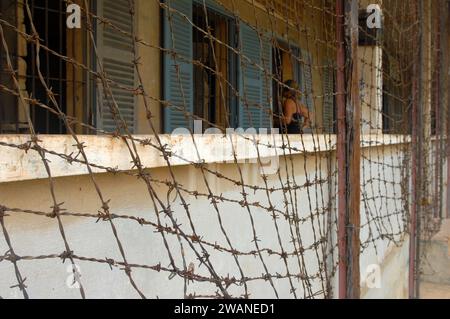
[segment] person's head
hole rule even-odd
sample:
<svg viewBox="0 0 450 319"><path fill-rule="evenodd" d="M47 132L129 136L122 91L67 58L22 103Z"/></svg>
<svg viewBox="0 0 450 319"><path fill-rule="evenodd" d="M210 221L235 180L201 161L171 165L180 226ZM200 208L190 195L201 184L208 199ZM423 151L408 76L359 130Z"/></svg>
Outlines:
<svg viewBox="0 0 450 319"><path fill-rule="evenodd" d="M286 80L288 81L284 82L283 93L283 97L286 98L292 98L296 99L299 94L298 92L299 88L297 83L293 80Z"/></svg>

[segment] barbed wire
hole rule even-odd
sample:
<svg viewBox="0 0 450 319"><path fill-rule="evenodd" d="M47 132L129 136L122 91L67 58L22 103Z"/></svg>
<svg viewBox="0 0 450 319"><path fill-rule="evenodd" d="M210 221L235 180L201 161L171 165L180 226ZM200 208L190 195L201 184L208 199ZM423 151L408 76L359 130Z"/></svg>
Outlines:
<svg viewBox="0 0 450 319"><path fill-rule="evenodd" d="M44 208L29 198L22 208L6 197L0 196L0 219L6 252L0 255L0 264L12 263L17 283L10 289L19 289L25 298L32 297L34 275L25 264L45 260L71 262L71 272L78 284L81 298L89 297L88 284L78 275L77 262L99 264L122 271L137 296L144 298L161 295L142 279L141 271L151 271L151 276L178 279L183 283L179 290L184 298L251 298L264 290L264 296L279 298L331 298L336 296L335 285L338 267L337 178L340 173L336 161L336 96L351 92L340 92L334 87L337 64L336 14L334 1L295 0L289 5L283 1L183 0L152 1L152 15L163 27L156 39L151 39L142 29L141 0L102 1L68 0L58 2L57 18L65 21L67 4L80 7L81 27L75 31L85 37L85 43L77 43L73 35L74 46L84 46L82 57L69 53L66 26L58 30L61 42L58 49L50 42L48 30L42 34L36 12L38 6L34 0L11 1L16 18L0 14L1 59L0 84L0 132L24 134L20 142L0 138L0 148L14 151L24 162L35 153L46 176L50 200ZM420 198L420 230L429 237L436 232L432 215L441 210L443 166L446 110L442 108L438 90L434 98L435 116L426 123L412 128L415 83L420 56L415 47L426 31L416 2L383 1L380 7L383 17L383 33L373 33L360 24L360 37L372 44L359 46L355 59L347 57L346 68L356 62L361 72L361 178L359 187L361 193L360 258L382 253L387 245L402 246L410 232L412 204ZM20 222L19 215L54 221L64 248L41 254L15 249L22 231L10 226ZM96 212L64 203L59 176L53 174L56 165L62 162L83 167L87 180L67 179L67 183L89 185L95 193ZM79 233L67 232L69 218L84 223L106 224L115 241L107 242L109 256L94 256L77 251ZM103 163L88 150L97 146L85 143L82 132L109 138L126 150L130 165L126 168ZM127 212L124 197L112 198L101 179L103 175L131 178L140 185L144 202ZM206 160L198 132L193 129L194 120L221 132L214 137L229 150L226 163ZM190 154L179 152L162 137L161 116L170 116L169 111L186 124L185 139ZM119 60L131 68L132 86L122 78L124 69L114 70L109 67L110 53L105 51L101 37L108 29L125 48ZM39 123L38 112L46 113L47 121L57 121L71 146L63 149L46 147ZM162 259L151 263L136 262L124 223L148 230L150 235L134 244L153 246L155 250L147 260ZM285 114L288 99L305 108L312 127L300 127L298 134L287 134L289 127ZM97 121L70 113L67 106L78 94L85 95L83 101L99 109ZM153 77L164 86L171 86L175 98L149 87L146 62L154 58L163 64ZM414 129L431 143L431 125L435 127L435 147L427 149L419 156L415 148ZM268 137L275 135L274 127L282 131L274 138L264 138L256 131L234 130L232 134L225 133L227 128L264 126L263 118L269 118ZM158 155L163 162L164 178L145 164L148 149ZM125 103L133 100L133 117L141 113L140 125L150 136L142 136L129 119ZM417 185L413 185L414 157L428 156L437 160L418 159L426 163ZM15 129L21 124L25 129L7 132L6 107L17 113ZM254 153L254 163L243 162L239 147L242 142ZM80 73L90 88L76 86L76 80L67 78L68 69ZM60 69L59 88L53 84L48 63L58 64ZM268 152L277 159L278 167L272 172L264 165ZM198 37L184 49L181 29ZM258 181L248 179L248 170L260 170ZM431 52L440 52L438 36L432 42ZM207 215L207 223L214 232L206 231L199 219ZM102 125L102 118L110 118L111 125ZM433 57L432 65L438 69L440 61ZM188 178L179 172L183 169L191 171ZM212 108L216 118L205 115ZM252 33L253 39L246 38L244 32ZM8 106L7 97L16 101ZM415 198L410 190L417 186Z"/></svg>

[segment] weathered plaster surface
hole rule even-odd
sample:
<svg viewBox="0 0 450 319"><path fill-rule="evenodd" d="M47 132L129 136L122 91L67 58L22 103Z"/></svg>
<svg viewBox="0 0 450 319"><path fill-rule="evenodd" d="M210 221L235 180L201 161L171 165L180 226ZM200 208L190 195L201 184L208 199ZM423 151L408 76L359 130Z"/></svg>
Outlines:
<svg viewBox="0 0 450 319"><path fill-rule="evenodd" d="M282 146L287 144L287 140L280 135L227 135L208 134L204 135L195 135L194 142L191 135L159 135L160 140L166 151L170 151L174 155L169 159L172 166L187 165L200 162L199 158L205 163L234 163L233 149L239 162L257 163L258 153L252 138L259 142L258 149L261 158L273 158L283 154ZM86 153L90 163L123 171L132 170L133 165L129 151L123 140L106 136L78 136L80 142L84 143ZM11 147L2 147L0 154L0 182L6 182L44 178L48 177L41 159L36 151L31 150L26 153L23 149ZM335 135L305 135L303 136L289 136L291 151L286 150L286 154L319 153L334 150L335 146ZM138 135L134 138L144 141L149 141L151 145L144 146L136 142L137 151L145 168L154 168L167 166L155 136L149 135ZM67 135L40 136L40 145L43 149L60 154L76 156L78 150L72 137ZM69 163L60 157L47 153L47 157L51 162L52 173L53 177L83 175L88 173L85 164L75 162ZM373 147L385 145L394 145L406 142L407 138L399 136L379 135L368 135L363 137L362 147ZM26 135L0 135L0 145L14 144L18 145L25 144L30 141L30 137ZM91 167L95 173L105 172L105 169ZM77 160L82 160L82 156L78 156Z"/></svg>

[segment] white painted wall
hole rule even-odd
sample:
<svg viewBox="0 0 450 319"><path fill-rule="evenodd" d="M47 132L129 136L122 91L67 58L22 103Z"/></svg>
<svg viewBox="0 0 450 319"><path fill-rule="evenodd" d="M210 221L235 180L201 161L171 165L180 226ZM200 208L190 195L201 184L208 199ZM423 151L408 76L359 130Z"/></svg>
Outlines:
<svg viewBox="0 0 450 319"><path fill-rule="evenodd" d="M8 213L5 223L16 253L21 256L32 256L63 253L64 247L55 219L19 213ZM397 248L393 248L386 239L376 241L377 251L372 247L365 250L361 256L361 271L364 278L366 265L379 264L382 270L381 289L363 290L363 297L405 297L407 277L407 240ZM76 255L101 259L110 258L121 261L118 247L108 223L85 217L61 217L69 244ZM111 213L137 216L156 222L155 211L144 183L131 176L106 174L96 174L95 178L105 199L110 199ZM32 298L76 298L80 296L77 289L69 289L66 282L70 274L69 262L64 263L59 259L18 261L21 273L26 279L27 290ZM140 226L135 221L114 219L117 230L129 263L169 266L168 254L161 237L152 226ZM82 275L81 279L88 298L135 298L139 297L130 284L124 272L118 267L110 269L108 265L85 261L76 261ZM0 203L5 206L51 212L51 200L47 179L0 183ZM69 211L79 213L95 213L100 209L101 203L88 176L79 175L55 178L56 199ZM251 251L255 249L250 219L247 212L238 203L218 203L224 227L236 249L242 251ZM133 269L132 275L140 289L150 298L183 298L183 281L179 276L169 280L169 273L143 269ZM197 233L206 241L228 246L219 226L216 213L208 200L184 194L190 208ZM329 177L328 164L336 158L332 153L294 154L293 164L296 183L302 185L308 180L325 178ZM300 218L307 218L315 210L323 211L323 207L328 205L330 196L335 197L335 181L331 183L313 186L295 192ZM251 206L251 213L255 221L255 228L260 246L277 251L280 249L272 216L265 210ZM12 263L3 260L0 264L0 296L4 298L21 298L18 288L8 288L17 284ZM205 187L197 168L180 165L173 168L178 182L188 189L205 193ZM192 234L185 212L173 191L167 198L167 186L155 185L158 195L166 205L170 204L178 223L186 233ZM208 249L213 264L219 276L240 276L231 254ZM299 226L304 247L311 245L325 232L327 219L323 216L314 219L315 239L310 221ZM400 163L398 143L390 146L363 149L366 156L396 165ZM214 194L238 201L242 200L241 189L230 182L208 176ZM260 276L264 271L261 261L252 256L238 257L246 277ZM275 296L271 286L265 281L250 282L248 288L252 298L271 298ZM240 164L247 184L263 186L257 164ZM289 223L284 219L277 219L281 241L286 251L294 250L290 235ZM262 255L271 274L286 274L286 268L279 256ZM209 283L190 283L186 292L213 295L218 288ZM211 164L207 167L234 179L239 179L235 164ZM318 259L314 250L308 250L304 256L307 273L311 275L318 273ZM396 201L376 201L369 203L377 208L377 213L383 217L396 209ZM210 277L204 266L199 267L199 263L189 247L183 242L187 264L194 263L196 273ZM176 236L166 235L169 247L178 265L182 268L180 247ZM275 280L276 288L281 298L292 298L288 280ZM378 176L381 167L373 162L363 163L364 178ZM170 178L167 168L155 167L148 170L153 178L162 180ZM249 192L249 201L268 206L266 192ZM270 199L276 208L284 210L284 197L281 191L270 193ZM400 181L400 170L383 168L385 178ZM299 260L290 256L288 265L291 273L299 273ZM320 279L313 279L311 283L313 293L322 290ZM231 286L229 292L238 297L244 293L243 287ZM277 175L269 177L269 186L281 187ZM284 183L286 179L284 172L286 164L292 176L291 163L280 161ZM395 194L400 197L398 186L382 190L388 195ZM4 254L8 250L2 233L0 237L0 251ZM298 296L303 297L303 288L300 282L294 281ZM393 227L402 227L392 217ZM362 239L367 235L367 229L362 228ZM163 218L163 224L170 224L168 218ZM23 167L26 163L18 161L18 165ZM365 209L361 217L364 224ZM336 277L332 284L336 288ZM320 260L322 254L319 249L318 253ZM374 195L378 191L375 184ZM323 229L320 235L319 226Z"/></svg>
<svg viewBox="0 0 450 319"><path fill-rule="evenodd" d="M362 153L361 168L361 232L360 232L362 247L360 262L362 296L366 298L407 298L408 268L408 249L409 241L406 233L408 228L406 221L408 217L408 199L404 191L409 191L410 183L405 183L410 177L410 170L407 165L404 155L408 144L398 144L390 147L379 147L365 148ZM372 276L380 276L379 280Z"/></svg>

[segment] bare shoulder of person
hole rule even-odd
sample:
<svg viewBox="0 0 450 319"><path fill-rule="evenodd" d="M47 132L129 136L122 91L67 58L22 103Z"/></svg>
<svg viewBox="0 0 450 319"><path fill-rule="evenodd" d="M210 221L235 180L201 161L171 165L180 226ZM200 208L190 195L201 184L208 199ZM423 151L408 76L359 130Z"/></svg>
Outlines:
<svg viewBox="0 0 450 319"><path fill-rule="evenodd" d="M285 102L285 107L290 110L293 110L295 113L296 108L296 104L294 100L290 99L287 99Z"/></svg>

